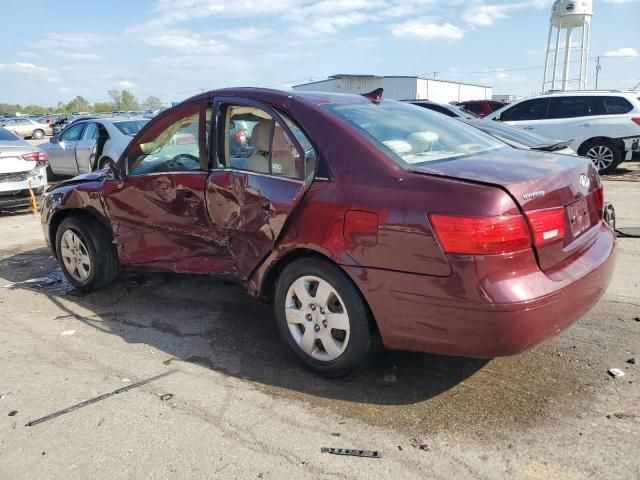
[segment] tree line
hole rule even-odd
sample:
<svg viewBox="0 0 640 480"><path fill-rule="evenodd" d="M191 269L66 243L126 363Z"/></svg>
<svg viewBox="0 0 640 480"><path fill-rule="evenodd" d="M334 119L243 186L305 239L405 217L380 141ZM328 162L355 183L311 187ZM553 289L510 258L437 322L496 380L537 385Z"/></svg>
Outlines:
<svg viewBox="0 0 640 480"><path fill-rule="evenodd" d="M0 103L0 113L13 114L17 112L25 114L38 114L84 112L92 112L99 113L103 112L141 110L154 110L163 107L163 103L158 97L150 96L140 102L138 100L133 93L127 90L109 90L107 94L110 100L106 102L96 102L92 104L82 96L77 96L67 103L59 102L56 107L49 107L38 105L27 105Z"/></svg>

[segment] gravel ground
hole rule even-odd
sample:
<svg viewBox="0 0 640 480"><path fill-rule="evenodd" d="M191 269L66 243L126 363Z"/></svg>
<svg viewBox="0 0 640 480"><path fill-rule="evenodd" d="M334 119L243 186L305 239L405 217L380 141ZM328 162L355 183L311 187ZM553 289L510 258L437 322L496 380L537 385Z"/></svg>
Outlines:
<svg viewBox="0 0 640 480"><path fill-rule="evenodd" d="M523 355L488 361L403 353L386 353L368 370L345 380L325 380L308 373L282 348L269 306L248 298L237 285L205 277L131 272L114 286L84 296L65 283L44 244L37 215L0 216L0 363L0 477L4 478L414 478L533 479L640 478L640 367L626 361L640 355L640 239L620 238L617 270L607 294L587 316L563 334ZM640 227L640 191L634 182L606 181L606 199L615 203L620 227ZM29 428L27 421L173 368L178 373ZM320 454L321 446L381 450L383 459L368 459ZM626 376L613 380L606 371L614 366L623 370ZM428 451L410 446L414 437L426 441ZM42 276L48 280L5 286Z"/></svg>

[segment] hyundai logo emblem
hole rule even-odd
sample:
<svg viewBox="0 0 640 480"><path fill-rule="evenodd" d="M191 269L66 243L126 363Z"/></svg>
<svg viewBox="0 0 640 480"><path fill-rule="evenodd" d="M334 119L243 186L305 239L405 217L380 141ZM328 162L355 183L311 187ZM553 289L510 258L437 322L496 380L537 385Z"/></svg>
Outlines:
<svg viewBox="0 0 640 480"><path fill-rule="evenodd" d="M580 174L579 181L580 185L586 189L589 189L590 185L590 179L584 174Z"/></svg>

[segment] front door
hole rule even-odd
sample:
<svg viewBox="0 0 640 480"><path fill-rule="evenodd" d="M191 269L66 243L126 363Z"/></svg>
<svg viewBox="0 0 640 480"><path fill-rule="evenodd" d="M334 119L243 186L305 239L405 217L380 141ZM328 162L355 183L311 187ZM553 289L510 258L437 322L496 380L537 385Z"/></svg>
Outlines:
<svg viewBox="0 0 640 480"><path fill-rule="evenodd" d="M238 278L246 279L256 267L272 250L290 215L302 198L315 173L316 155L311 144L292 120L264 105L236 98L224 98L216 102L215 107L217 122L213 136L212 163L215 167L208 181L206 194L208 208L219 239L227 246L229 259Z"/></svg>
<svg viewBox="0 0 640 480"><path fill-rule="evenodd" d="M76 161L76 157L75 148L77 143L80 139L86 123L82 122L73 125L64 130L57 138L57 142L51 143L48 147L47 151L49 158L49 162L54 173L59 174L75 175L79 173Z"/></svg>
<svg viewBox="0 0 640 480"><path fill-rule="evenodd" d="M537 133L540 125L546 117L549 101L548 97L528 100L518 103L501 113L500 120L515 127L517 127L532 133Z"/></svg>
<svg viewBox="0 0 640 480"><path fill-rule="evenodd" d="M79 173L88 173L92 171L91 163L94 158L96 145L98 134L98 125L94 122L88 122L80 138L75 147L75 154L77 169Z"/></svg>
<svg viewBox="0 0 640 480"><path fill-rule="evenodd" d="M220 247L208 214L205 199L205 188L208 175L206 148L201 132L205 131L203 115L201 111L202 102L192 102L160 115L132 143L119 161L119 167L125 171L123 180L108 180L103 191L105 209L111 221L114 239L121 263L165 269L181 272L208 273L230 273L225 249Z"/></svg>

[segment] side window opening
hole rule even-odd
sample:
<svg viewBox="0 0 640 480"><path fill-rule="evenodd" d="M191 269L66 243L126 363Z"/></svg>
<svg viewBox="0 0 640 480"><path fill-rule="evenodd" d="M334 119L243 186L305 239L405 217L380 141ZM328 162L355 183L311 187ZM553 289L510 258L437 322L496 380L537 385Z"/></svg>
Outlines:
<svg viewBox="0 0 640 480"><path fill-rule="evenodd" d="M152 128L146 131L137 144L130 151L127 157L129 174L144 174L162 172L196 171L200 169L199 133L200 109L199 102L185 105L154 124Z"/></svg>
<svg viewBox="0 0 640 480"><path fill-rule="evenodd" d="M222 152L224 163L227 167L243 170L292 178L303 179L305 175L305 158L282 125L267 112L257 107L240 105L227 105L224 109L223 147Z"/></svg>

